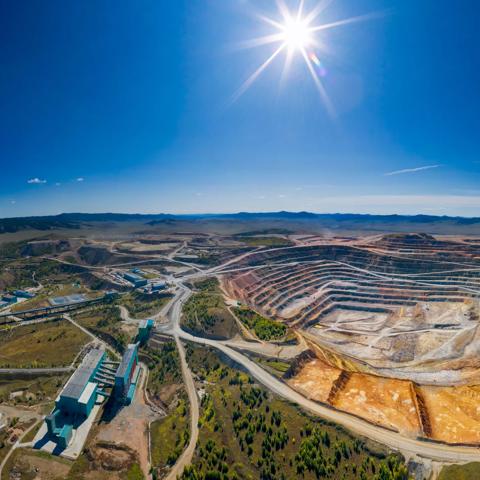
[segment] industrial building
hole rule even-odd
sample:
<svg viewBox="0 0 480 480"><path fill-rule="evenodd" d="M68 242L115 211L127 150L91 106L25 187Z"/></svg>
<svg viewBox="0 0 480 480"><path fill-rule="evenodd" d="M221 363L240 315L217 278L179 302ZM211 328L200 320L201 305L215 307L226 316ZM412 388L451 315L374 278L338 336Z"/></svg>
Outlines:
<svg viewBox="0 0 480 480"><path fill-rule="evenodd" d="M88 300L88 297L84 294L72 294L70 295L50 298L49 301L50 305L55 306L69 305L77 303L82 303Z"/></svg>
<svg viewBox="0 0 480 480"><path fill-rule="evenodd" d="M135 288L141 287L147 285L148 281L144 278L134 273L128 272L127 272L123 274L124 279L133 284Z"/></svg>
<svg viewBox="0 0 480 480"><path fill-rule="evenodd" d="M7 294L3 294L2 296L2 300L7 303L10 304L16 303L17 302L17 298L15 295Z"/></svg>
<svg viewBox="0 0 480 480"><path fill-rule="evenodd" d="M28 292L24 290L16 290L12 293L16 296L22 298L31 299L35 297L35 294Z"/></svg>
<svg viewBox="0 0 480 480"><path fill-rule="evenodd" d="M167 287L167 286L166 282L158 282L156 283L151 285L151 289L153 293L154 292L165 290Z"/></svg>
<svg viewBox="0 0 480 480"><path fill-rule="evenodd" d="M138 344L129 344L119 362L109 360L103 348L95 348L89 351L79 366L67 382L56 400L54 411L46 417L45 424L36 436L38 447L52 453L64 455L68 458L76 458L80 452L88 433L103 402L112 395L112 400L121 404L130 404L133 399L140 374L140 368L138 362Z"/></svg>
<svg viewBox="0 0 480 480"><path fill-rule="evenodd" d="M70 378L57 399L56 404L57 409L61 410L67 416L88 416L91 410L92 404L95 401L97 384L93 380L97 372L101 367L106 355L105 351L101 349L92 349L85 357L82 363Z"/></svg>
<svg viewBox="0 0 480 480"><path fill-rule="evenodd" d="M153 319L150 319L146 320L142 320L139 325L137 337L138 342L142 344L146 342L150 336L150 334L155 324L154 320Z"/></svg>
<svg viewBox="0 0 480 480"><path fill-rule="evenodd" d="M106 389L114 386L114 374L117 363L108 361L104 349L96 348L89 351L80 365L67 382L55 402L55 410L45 418L49 437L54 439L61 448L65 449L71 440L75 428L89 417L95 405L99 400L99 394L102 400L110 395Z"/></svg>
<svg viewBox="0 0 480 480"><path fill-rule="evenodd" d="M119 366L115 374L115 378L114 395L116 400L122 403L130 404L133 398L140 372L140 368L138 364L138 344L129 344L126 349Z"/></svg>

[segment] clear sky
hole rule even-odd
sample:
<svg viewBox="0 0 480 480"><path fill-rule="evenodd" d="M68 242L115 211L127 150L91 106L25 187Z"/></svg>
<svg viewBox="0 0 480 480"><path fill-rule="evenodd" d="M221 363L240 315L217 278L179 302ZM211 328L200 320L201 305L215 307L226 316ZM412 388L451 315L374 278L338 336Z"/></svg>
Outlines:
<svg viewBox="0 0 480 480"><path fill-rule="evenodd" d="M108 0L5 0L0 2L0 216L52 214L68 211L99 212L213 212L299 210L322 212L419 213L480 216L480 62L478 18L480 6L477 0L335 0L317 17L317 24L373 13L374 18L317 33L324 47L315 52L325 71L321 79L336 114L329 114L300 54L295 54L289 75L281 81L285 55L282 51L244 94L232 102L240 86L276 48L274 44L244 50L246 40L272 33L272 27L259 20L258 12L280 20L274 0ZM306 0L305 12L314 7L319 0ZM298 3L286 1L293 9Z"/></svg>

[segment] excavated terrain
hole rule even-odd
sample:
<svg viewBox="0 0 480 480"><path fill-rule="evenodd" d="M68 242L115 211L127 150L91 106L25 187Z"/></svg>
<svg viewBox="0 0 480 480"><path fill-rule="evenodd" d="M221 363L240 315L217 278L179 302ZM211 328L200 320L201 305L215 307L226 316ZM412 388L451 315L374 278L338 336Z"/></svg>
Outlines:
<svg viewBox="0 0 480 480"><path fill-rule="evenodd" d="M296 240L297 246L259 251L246 256L225 270L222 282L229 294L267 316L282 320L301 333L311 346L318 358L304 364L289 382L294 388L313 399L362 417L372 422L412 436L423 436L447 442L480 443L479 407L474 406L480 383L480 244L469 239L438 239L426 234L395 234L365 238L323 239L319 237Z"/></svg>

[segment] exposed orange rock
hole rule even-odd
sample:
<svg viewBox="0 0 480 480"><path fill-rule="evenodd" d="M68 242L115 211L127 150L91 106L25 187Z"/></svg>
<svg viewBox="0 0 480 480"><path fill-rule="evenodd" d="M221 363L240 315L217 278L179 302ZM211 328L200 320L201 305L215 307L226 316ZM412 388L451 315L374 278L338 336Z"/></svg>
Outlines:
<svg viewBox="0 0 480 480"><path fill-rule="evenodd" d="M289 385L310 399L322 402L326 402L328 398L333 385L340 375L342 371L327 364L322 362L318 359L315 359L305 364L297 374L293 378L288 381Z"/></svg>
<svg viewBox="0 0 480 480"><path fill-rule="evenodd" d="M480 386L444 387L424 386L420 387L429 415L432 431L432 438L451 443L480 443Z"/></svg>

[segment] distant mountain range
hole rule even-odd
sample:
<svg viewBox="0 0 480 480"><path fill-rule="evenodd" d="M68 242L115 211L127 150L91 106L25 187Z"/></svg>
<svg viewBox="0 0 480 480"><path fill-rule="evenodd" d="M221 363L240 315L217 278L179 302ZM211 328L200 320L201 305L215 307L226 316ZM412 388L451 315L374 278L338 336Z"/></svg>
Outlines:
<svg viewBox="0 0 480 480"><path fill-rule="evenodd" d="M174 225L178 223L185 223L238 222L242 223L255 222L265 222L279 224L283 222L288 225L300 226L306 230L331 229L389 231L422 231L436 233L465 233L480 234L480 218L453 217L445 216L417 215L412 216L402 215L338 214L319 214L308 212L291 212L282 211L265 213L243 212L228 214L191 214L187 215L153 214L93 213L65 213L53 216L45 216L23 217L0 219L0 233L13 233L24 230L35 230L44 231L58 229L78 229L91 224L110 222L136 222L151 226L162 225Z"/></svg>

